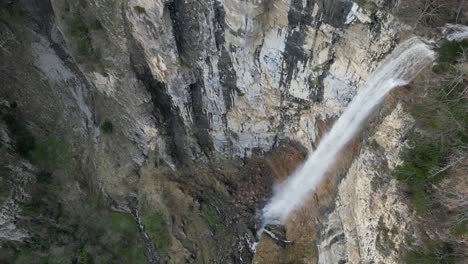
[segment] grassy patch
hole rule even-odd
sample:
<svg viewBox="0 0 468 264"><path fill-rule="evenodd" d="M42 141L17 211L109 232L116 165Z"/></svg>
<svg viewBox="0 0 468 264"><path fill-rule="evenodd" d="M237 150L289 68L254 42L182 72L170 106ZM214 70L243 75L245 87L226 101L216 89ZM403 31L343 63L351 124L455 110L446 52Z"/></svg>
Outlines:
<svg viewBox="0 0 468 264"><path fill-rule="evenodd" d="M90 196L80 199L79 203L60 200L59 193L63 191L63 184L46 171L41 171L37 177L37 182L30 194L31 198L29 202L21 205L23 218L28 220L24 220L19 225L26 225L31 232L30 244L21 247L22 252L30 252L26 255L16 253L16 258L25 259L26 263L35 263L37 262L27 262L31 259L37 260L39 256L46 256L51 254L53 248L63 248L62 252L52 258L58 263L145 263L144 249L137 224L132 215L125 213L109 211ZM38 263L54 263L50 257Z"/></svg>
<svg viewBox="0 0 468 264"><path fill-rule="evenodd" d="M65 142L55 137L49 137L45 142L38 142L30 131L26 127L24 123L13 114L8 113L1 116L3 120L6 123L11 137L14 141L17 152L23 157L28 159L45 169L50 169L63 168L69 165L70 156L71 158L69 147Z"/></svg>
<svg viewBox="0 0 468 264"><path fill-rule="evenodd" d="M113 254L117 259L121 259L125 263L145 263L144 253L141 241L139 241L139 233L137 224L134 218L130 214L117 212L112 212L110 215L110 221L109 226L102 226L99 228L103 228L104 234L101 239L106 247L110 247Z"/></svg>
<svg viewBox="0 0 468 264"><path fill-rule="evenodd" d="M118 212L113 212L110 214L110 218L109 227L112 232L114 232L122 234L132 233L137 230L137 226L134 219L130 214Z"/></svg>
<svg viewBox="0 0 468 264"><path fill-rule="evenodd" d="M70 185L74 185L73 176L78 172L70 169L72 165L72 147L58 137L50 136L42 141L36 140L23 121L15 115L8 113L0 113L0 117L8 127L8 132L19 152L34 163L39 170L36 176L37 181L28 188L29 198L20 204L21 215L16 224L21 228L28 229L30 236L26 242L6 248L3 244L0 250L0 263L49 263L145 263L144 248L136 222L130 214L111 212L102 205L99 198L89 193L81 195L79 200L68 200L62 199L63 192L71 189ZM0 168L0 200L10 194L8 172ZM81 188L79 192L87 192L87 188Z"/></svg>
<svg viewBox="0 0 468 264"><path fill-rule="evenodd" d="M465 219L458 222L457 223L457 224L450 229L450 232L453 236L458 237L468 237L468 219Z"/></svg>
<svg viewBox="0 0 468 264"><path fill-rule="evenodd" d="M85 59L89 61L98 61L100 58L100 52L93 47L91 36L91 31L96 30L102 29L102 26L98 20L94 19L88 22L85 19L85 18L79 15L74 15L66 20L69 31L75 42L77 43L78 55Z"/></svg>
<svg viewBox="0 0 468 264"><path fill-rule="evenodd" d="M43 142L37 143L33 150L31 152L31 158L33 162L39 165L43 168L50 171L57 169L64 169L69 168L70 164L71 157L71 153L70 146L62 140L56 137L51 136Z"/></svg>
<svg viewBox="0 0 468 264"><path fill-rule="evenodd" d="M223 235L225 230L224 229L224 225L222 224L222 220L220 214L216 208L214 206L206 204L203 204L201 208L201 214L202 216L216 235Z"/></svg>
<svg viewBox="0 0 468 264"><path fill-rule="evenodd" d="M146 231L154 242L161 253L167 255L172 245L172 242L168 227L167 221L164 215L160 212L152 212L147 215L143 215L143 221L145 225L145 229Z"/></svg>
<svg viewBox="0 0 468 264"><path fill-rule="evenodd" d="M80 263L145 263L144 249L141 241L137 224L133 216L127 213L102 211L96 210L98 208L90 210L89 215L81 216L80 221L89 221L79 229L84 233L80 236L81 244L80 249L76 252L77 256L81 261Z"/></svg>

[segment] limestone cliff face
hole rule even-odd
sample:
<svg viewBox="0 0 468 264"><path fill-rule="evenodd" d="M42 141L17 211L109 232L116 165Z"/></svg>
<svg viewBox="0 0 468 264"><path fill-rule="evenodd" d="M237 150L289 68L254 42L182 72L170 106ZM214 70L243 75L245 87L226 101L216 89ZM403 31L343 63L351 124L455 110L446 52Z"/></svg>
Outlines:
<svg viewBox="0 0 468 264"><path fill-rule="evenodd" d="M206 162L218 158L250 158L254 152L264 153L277 147L285 140L296 141L310 150L314 148L320 131L320 123L337 117L382 58L394 47L399 38L398 23L387 10L393 1L374 1L377 8L367 9L350 0L103 0L73 1L51 0L47 1L6 1L0 24L1 34L0 54L2 87L0 91L1 107L15 109L26 122L28 128L44 140L51 133L62 134L78 157L80 172L86 176L86 185L110 200L113 209L134 212L134 199L141 199L143 192L152 205L165 208L161 193L167 188L183 205L184 211L200 205L197 199L173 186L162 186L151 174L169 166L174 172L183 167ZM321 263L396 262L397 256L386 252L388 242L398 248L404 228L398 218L408 213L399 199L395 184L377 168L385 162L391 171L398 160L399 143L409 120L398 106L382 123L373 137L378 147L363 147L340 186L333 211L328 215L319 234L317 259ZM25 198L13 196L24 191L16 191L3 205L0 216L0 237L19 241L28 236L27 231L14 229L15 202ZM16 164L6 157L1 163L22 180L15 188L27 183L37 169L23 158L15 156ZM191 260L198 247L184 243L188 231L175 226L173 251L178 253L180 263ZM248 248L253 239L253 232L242 229L239 240L239 256L252 257ZM70 184L67 199L72 200L82 195L81 187ZM114 133L109 137L99 128L106 121L112 122ZM1 151L15 155L12 147L7 144ZM254 217L255 208L250 208L250 218ZM374 182L384 181L376 190ZM390 232L398 223L398 233ZM176 216L173 225L181 224Z"/></svg>
<svg viewBox="0 0 468 264"><path fill-rule="evenodd" d="M269 150L282 138L292 138L307 146L313 142L315 120L336 114L353 96L357 86L381 58L393 47L396 36L391 17L382 12L374 14L360 8L350 1L129 1L121 17L126 25L127 38L133 46L129 46L130 60L137 61L136 76L152 95L156 107L173 109L164 119L168 119L166 129L177 139L169 139L162 143L168 154L168 162L175 163L198 158L204 154L214 151L233 156L248 156L254 148ZM158 136L143 133L149 144L140 144L151 147ZM145 13L139 13L134 10L135 5L144 8ZM164 102L158 102L164 96Z"/></svg>
<svg viewBox="0 0 468 264"><path fill-rule="evenodd" d="M174 166L189 163L193 160L205 159L213 153L220 153L227 156L249 156L254 149L269 150L283 139L297 140L308 148L312 147L316 131L315 120L325 119L338 115L340 110L351 100L359 84L394 45L397 35L394 19L383 11L370 12L349 1L141 1L115 2L111 5L105 1L89 1L85 10L92 13L101 23L105 32L91 35L92 43L101 53L99 71L80 66L96 101L96 116L110 118L129 141L126 151L116 146L107 146L114 151L132 153L123 158L125 166L140 165L150 153L156 153L164 163ZM58 32L64 32L68 46L73 46L74 38L67 35L66 17L74 15L72 6L69 11L58 1L51 1ZM132 172L119 169L117 174L126 179ZM109 164L114 170L117 164ZM53 69L42 69L47 73Z"/></svg>
<svg viewBox="0 0 468 264"><path fill-rule="evenodd" d="M339 185L336 200L320 231L321 237L318 247L320 252L319 263L359 263L363 262L386 263L398 263L400 256L408 236L414 233L414 227L412 221L412 211L408 208L401 190L397 185L397 180L391 175L399 161L399 156L407 130L411 127L412 119L403 110L399 103L394 110L382 120L375 133L361 150L350 167L344 179Z"/></svg>
<svg viewBox="0 0 468 264"><path fill-rule="evenodd" d="M97 169L104 175L111 171L121 180L133 174L131 167L140 166L151 153L155 154L165 163L174 166L205 158L212 153L221 153L227 156L249 156L254 149L269 150L282 139L294 139L310 149L315 141L316 121L336 116L352 98L359 84L394 45L398 36L393 18L384 11L371 11L363 9L353 2L344 0L324 1L276 1L87 1L83 4L53 1L40 7L33 2L26 4L36 25L30 33L33 70L47 83L72 89L54 90L63 105L54 110L73 116L62 118L77 122L75 132L92 144L96 144L97 152L109 151L121 154L120 168L113 159L98 163ZM97 19L102 29L89 32L88 37L93 48L100 55L91 62L79 54L80 48L69 21L76 17L87 20ZM105 119L111 120L118 129L123 144L113 145L99 136L95 127ZM37 120L45 124L50 120ZM20 96L18 92L9 97Z"/></svg>

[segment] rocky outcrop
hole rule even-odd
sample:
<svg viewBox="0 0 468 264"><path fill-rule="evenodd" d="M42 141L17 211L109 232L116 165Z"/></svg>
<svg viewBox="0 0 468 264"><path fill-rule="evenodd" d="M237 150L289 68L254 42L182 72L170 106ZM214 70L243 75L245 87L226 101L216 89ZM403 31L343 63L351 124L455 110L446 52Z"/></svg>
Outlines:
<svg viewBox="0 0 468 264"><path fill-rule="evenodd" d="M338 187L337 198L332 211L327 216L320 234L321 240L318 244L319 250L319 263L358 263L363 262L386 263L397 263L402 252L402 248L408 236L413 233L412 212L407 206L402 192L398 187L396 178L391 175L399 161L399 153L404 145L401 144L413 121L403 110L399 103L394 110L388 115L376 129L375 134L369 138L369 144L364 146L352 164L346 176Z"/></svg>
<svg viewBox="0 0 468 264"><path fill-rule="evenodd" d="M142 212L143 217L136 217L144 240L149 261L236 263L247 262L254 257L250 249L255 237L255 213L269 194L278 166L269 166L268 157L275 156L287 141L311 151L319 141L323 124L338 117L370 73L399 40L398 21L387 11L396 1L365 1L337 0L98 0L63 1L17 0L0 3L0 81L4 84L0 90L0 102L42 143L52 136L58 136L70 149L72 172L59 168L49 168L55 177L67 179L58 199L68 205L83 202L83 197L94 196L113 211L132 213ZM401 201L395 181L388 177L398 160L401 139L410 121L398 106L382 123L369 141L375 142L362 148L338 188L336 200L325 215L317 234L315 257L308 260L322 263L397 262L396 252L412 223L394 228L409 212ZM28 230L15 227L15 219L21 218L19 193L28 196L19 189L32 185L40 172L40 164L31 165L31 158L19 155L10 131L0 122L0 164L12 181L14 195L7 195L0 210L0 239L22 241L29 237ZM171 243L165 257L157 251L164 247L149 240L145 227L145 211L167 216ZM224 233L218 225L228 225L234 229ZM305 259L313 253L299 255Z"/></svg>
<svg viewBox="0 0 468 264"><path fill-rule="evenodd" d="M229 157L247 157L256 149L267 151L283 139L294 139L310 149L314 143L316 131L315 121L338 115L341 109L351 100L357 88L376 64L393 46L397 37L393 18L383 11L368 11L349 1L233 1L130 1L126 3L102 1L80 1L76 3L56 1L37 9L34 1L22 5L30 14L33 27L30 43L34 68L32 72L39 74L47 85L74 88L66 90L51 90L57 95L65 98L54 100L62 105L51 108L39 100L47 100L42 93L29 98L37 107L29 107L30 115L36 112L45 112L42 116L51 118L54 114L51 110L78 116L58 118L58 122L73 128L79 139L95 146L89 154L96 160L95 169L104 190L117 198L125 195L126 183L149 156L154 155L162 162L174 168L219 153ZM107 119L113 123L117 134L112 140L120 144L113 144L95 128ZM5 95L8 100L21 102L20 90L26 92L27 85L23 85L16 93ZM49 126L50 120L37 120L39 126ZM81 130L70 124L69 120L80 123ZM105 153L120 153L118 160ZM77 110L69 109L74 104Z"/></svg>
<svg viewBox="0 0 468 264"><path fill-rule="evenodd" d="M223 3L215 1L131 1L114 10L118 13L108 17L105 2L91 2L87 5L93 7L96 16L103 25L108 43L92 39L96 46L104 45L119 46L102 52L102 63L106 78L95 71L85 71L85 75L92 81L98 91L118 91L123 94L100 93L96 96L118 102L135 96L136 102L121 102L133 116L139 101L145 102L151 97L155 112L141 112L132 120L140 120L123 131L128 135L139 134L134 139L144 154L158 146L163 157L171 164L198 158L214 151L229 155L248 156L256 147L267 151L281 138L291 138L310 146L315 119L336 114L352 97L358 84L393 45L397 36L392 27L392 18L383 12L371 13L358 7L352 1L227 1ZM122 87L136 87L131 97L124 96L128 91ZM57 14L62 14L64 8L57 2L54 9ZM62 31L67 32L67 24L62 24ZM167 139L156 144L161 137ZM127 70L127 75L119 73Z"/></svg>

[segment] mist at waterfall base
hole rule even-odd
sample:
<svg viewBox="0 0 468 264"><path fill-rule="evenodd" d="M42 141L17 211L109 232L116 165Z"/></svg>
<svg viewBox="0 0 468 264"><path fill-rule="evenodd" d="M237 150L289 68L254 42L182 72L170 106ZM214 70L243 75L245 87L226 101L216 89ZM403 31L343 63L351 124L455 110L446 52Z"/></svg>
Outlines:
<svg viewBox="0 0 468 264"><path fill-rule="evenodd" d="M418 38L412 38L398 45L394 50L380 65L370 77L366 84L360 88L358 93L329 132L322 139L316 150L310 154L305 163L282 184L275 186L272 197L262 211L262 219L263 223L261 231L266 224L284 224L291 212L303 206L308 194L314 191L322 181L327 171L334 162L337 155L358 132L375 108L382 103L385 97L392 89L406 85L416 77L418 73L434 61L435 55L429 46Z"/></svg>

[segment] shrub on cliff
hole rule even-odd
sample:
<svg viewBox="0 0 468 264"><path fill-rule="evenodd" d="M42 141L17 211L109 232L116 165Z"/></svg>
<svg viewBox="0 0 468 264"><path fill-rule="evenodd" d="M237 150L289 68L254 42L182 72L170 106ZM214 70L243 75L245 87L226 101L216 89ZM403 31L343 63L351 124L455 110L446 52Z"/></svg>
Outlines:
<svg viewBox="0 0 468 264"><path fill-rule="evenodd" d="M434 72L439 73L445 73L451 70L457 70L453 68L458 61L461 57L468 56L467 52L468 48L468 40L464 40L460 41L455 41L447 42L442 45L437 49L438 55L437 64L433 68Z"/></svg>
<svg viewBox="0 0 468 264"><path fill-rule="evenodd" d="M413 140L411 148L405 150L402 156L404 162L396 168L396 176L398 180L406 183L409 194L412 199L414 207L420 212L429 208L431 204L429 197L430 185L437 182L445 176L444 172L437 172L437 169L442 168L446 161L447 157L447 147L438 142L433 142L430 140L425 138L418 134L415 134Z"/></svg>
<svg viewBox="0 0 468 264"><path fill-rule="evenodd" d="M146 11L144 7L140 6L134 6L134 10L139 14L141 15L142 14L146 14Z"/></svg>
<svg viewBox="0 0 468 264"><path fill-rule="evenodd" d="M468 96L466 72L463 67L467 60L465 53L467 42L450 42L444 44L438 50L438 64L439 68L427 73L424 81L420 80L413 85L415 94L407 100L407 109L415 120L415 126L408 138L408 146L402 153L402 163L396 169L396 176L406 191L413 207L420 216L416 220L421 229L429 227L431 235L423 239L423 243L408 249L404 257L405 263L456 263L464 253L463 239L466 239L468 221L467 216L468 207L464 195L452 187L459 179L465 177L462 165L468 156ZM441 184L442 178L447 180Z"/></svg>
<svg viewBox="0 0 468 264"><path fill-rule="evenodd" d="M78 55L87 61L96 61L100 59L100 54L98 50L94 48L92 41L91 35L91 31L99 30L102 29L102 25L97 19L93 19L88 22L83 16L77 15L73 15L66 20L67 24L70 34L76 42L77 49L78 51Z"/></svg>
<svg viewBox="0 0 468 264"><path fill-rule="evenodd" d="M69 168L71 159L71 152L70 147L67 143L60 139L51 135L47 140L37 143L34 148L31 152L31 158L34 163L42 168L47 170L52 171L56 169L65 169Z"/></svg>
<svg viewBox="0 0 468 264"><path fill-rule="evenodd" d="M431 244L426 246L426 247L416 251L411 251L405 255L404 261L408 264L447 264L456 263L456 259L454 255L454 250L451 244L443 243L431 243Z"/></svg>
<svg viewBox="0 0 468 264"><path fill-rule="evenodd" d="M111 134L113 131L113 125L111 121L107 120L105 120L101 125L101 129L103 133L107 134Z"/></svg>
<svg viewBox="0 0 468 264"><path fill-rule="evenodd" d="M448 158L454 149L466 147L468 143L468 101L465 94L466 93L463 78L460 83L449 81L445 82L440 89L433 88L429 89L418 101L409 106L409 110L415 119L416 123L416 129L409 135L409 147L403 151L402 157L403 163L396 168L396 173L397 179L407 184L410 195L414 200L414 204L417 209L426 209L430 206L429 202L430 186L441 180L445 176L446 170L443 168L448 165Z"/></svg>
<svg viewBox="0 0 468 264"><path fill-rule="evenodd" d="M35 146L35 139L31 132L27 129L24 123L16 116L10 113L6 113L1 116L3 120L7 126L11 136L14 141L16 149L21 156L26 158L29 157L31 151Z"/></svg>

